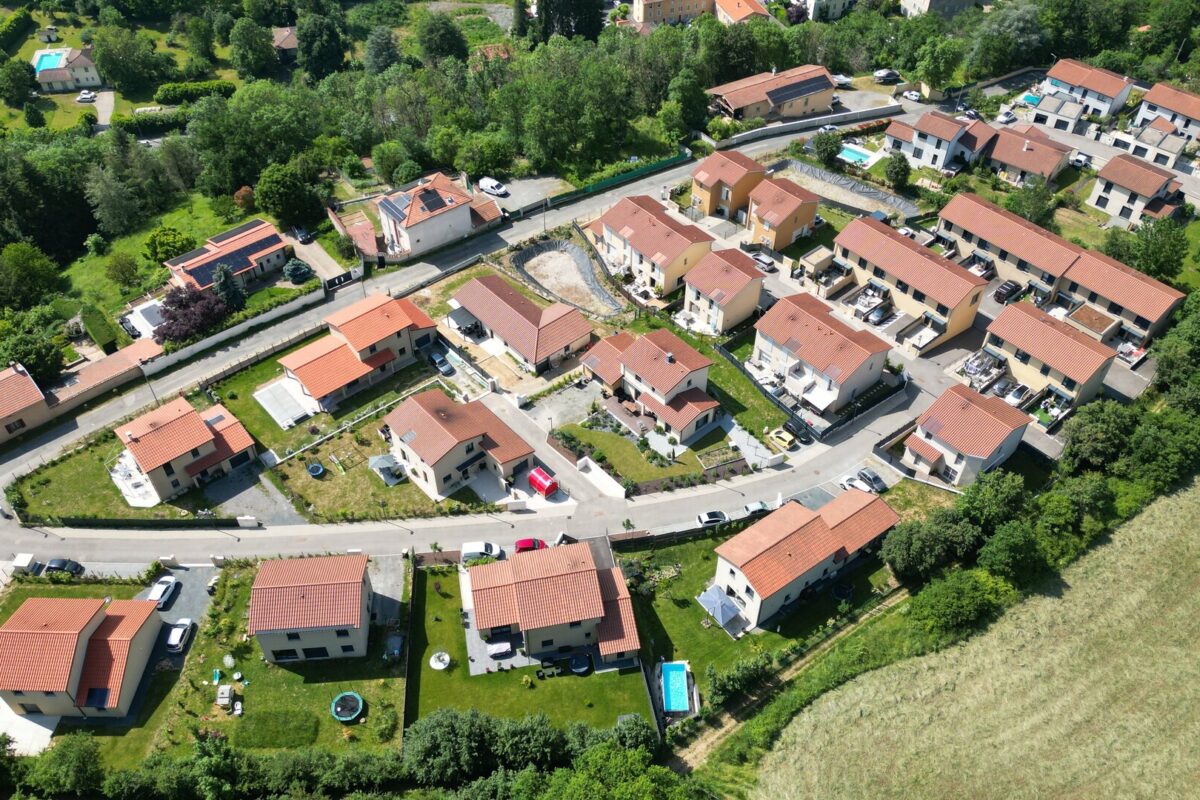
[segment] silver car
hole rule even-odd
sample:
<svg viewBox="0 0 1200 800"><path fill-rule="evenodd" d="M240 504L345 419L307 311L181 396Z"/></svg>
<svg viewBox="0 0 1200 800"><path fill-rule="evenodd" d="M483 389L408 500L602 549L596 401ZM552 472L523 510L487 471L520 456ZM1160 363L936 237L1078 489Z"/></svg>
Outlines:
<svg viewBox="0 0 1200 800"><path fill-rule="evenodd" d="M194 624L190 618L183 618L171 626L168 636L166 647L167 651L173 653L181 653L186 648L191 636Z"/></svg>

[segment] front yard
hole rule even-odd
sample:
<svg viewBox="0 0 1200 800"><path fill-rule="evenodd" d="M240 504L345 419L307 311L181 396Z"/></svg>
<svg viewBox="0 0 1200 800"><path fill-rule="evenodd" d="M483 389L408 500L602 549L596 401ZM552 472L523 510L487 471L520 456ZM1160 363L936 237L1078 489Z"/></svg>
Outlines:
<svg viewBox="0 0 1200 800"><path fill-rule="evenodd" d="M785 248L782 252L785 257L796 259L819 246L832 247L833 240L855 217L839 209L826 205L822 205L819 210L820 216L826 220L826 224L807 237L802 238Z"/></svg>
<svg viewBox="0 0 1200 800"><path fill-rule="evenodd" d="M952 492L935 487L928 484L906 478L890 488L883 496L885 500L900 517L902 521L926 518L933 510L952 506L956 495Z"/></svg>
<svg viewBox="0 0 1200 800"><path fill-rule="evenodd" d="M405 725L441 707L473 708L498 717L519 717L542 712L559 727L578 720L594 727L612 727L621 714L638 713L652 721L645 682L639 669L591 673L583 677L568 675L537 681L534 667L470 677L464 629L459 619L462 603L456 567L437 571L422 569L415 573ZM441 651L450 654L451 666L443 671L432 670L428 664L431 654ZM522 683L526 675L533 679L531 688Z"/></svg>
<svg viewBox="0 0 1200 800"><path fill-rule="evenodd" d="M621 478L641 483L665 479L700 475L703 470L700 460L694 450L690 448L683 450L672 463L653 463L626 437L610 431L587 428L577 424L570 424L558 429L595 449L591 458L596 459L598 454L603 454L603 458ZM712 434L699 441L698 446L704 446ZM723 432L718 430L721 442L724 438Z"/></svg>

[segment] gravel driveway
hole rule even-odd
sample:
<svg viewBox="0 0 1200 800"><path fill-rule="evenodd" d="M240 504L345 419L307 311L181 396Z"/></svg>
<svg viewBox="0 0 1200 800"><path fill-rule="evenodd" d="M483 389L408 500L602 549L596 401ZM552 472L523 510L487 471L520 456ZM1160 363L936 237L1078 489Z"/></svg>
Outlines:
<svg viewBox="0 0 1200 800"><path fill-rule="evenodd" d="M97 125L105 130L109 126L115 105L115 93L112 91L99 91L94 104L97 117Z"/></svg>

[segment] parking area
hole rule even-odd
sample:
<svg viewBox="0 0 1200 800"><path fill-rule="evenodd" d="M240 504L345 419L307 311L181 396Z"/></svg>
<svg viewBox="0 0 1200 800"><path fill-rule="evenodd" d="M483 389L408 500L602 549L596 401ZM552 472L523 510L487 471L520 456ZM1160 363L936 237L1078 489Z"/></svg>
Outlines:
<svg viewBox="0 0 1200 800"><path fill-rule="evenodd" d="M214 567L194 566L192 567L179 567L169 570L167 574L175 577L179 585L171 601L160 612L165 627L187 617L198 623L204 619L211 598L207 591L207 583L219 571ZM137 599L147 599L153 587L147 587L137 595ZM159 644L165 648L165 632Z"/></svg>
<svg viewBox="0 0 1200 800"><path fill-rule="evenodd" d="M271 482L258 479L264 468L257 461L206 485L204 489L205 494L214 505L214 510L223 517L253 516L263 522L269 521L275 524L303 524L305 520Z"/></svg>
<svg viewBox="0 0 1200 800"><path fill-rule="evenodd" d="M591 414L593 405L600 402L602 389L599 383L591 380L581 384L577 382L540 400L527 410L528 415L537 422L546 424L547 429L552 429L566 424L581 422Z"/></svg>
<svg viewBox="0 0 1200 800"><path fill-rule="evenodd" d="M372 557L368 564L368 572L374 596L371 612L372 623L376 625L386 625L398 619L400 611L405 579L405 564L403 556L392 556Z"/></svg>
<svg viewBox="0 0 1200 800"><path fill-rule="evenodd" d="M510 193L505 197L496 198L501 208L507 211L514 211L534 203L542 201L552 196L571 190L572 186L560 178L553 176L537 176L526 178L514 178L504 182Z"/></svg>

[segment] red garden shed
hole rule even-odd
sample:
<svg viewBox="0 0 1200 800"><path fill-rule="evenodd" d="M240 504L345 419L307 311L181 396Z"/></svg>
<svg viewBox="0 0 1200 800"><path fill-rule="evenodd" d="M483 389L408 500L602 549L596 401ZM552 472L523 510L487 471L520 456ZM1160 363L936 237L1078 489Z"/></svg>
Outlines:
<svg viewBox="0 0 1200 800"><path fill-rule="evenodd" d="M540 467L536 467L529 474L529 482L532 489L548 499L559 490L559 485L556 479Z"/></svg>

